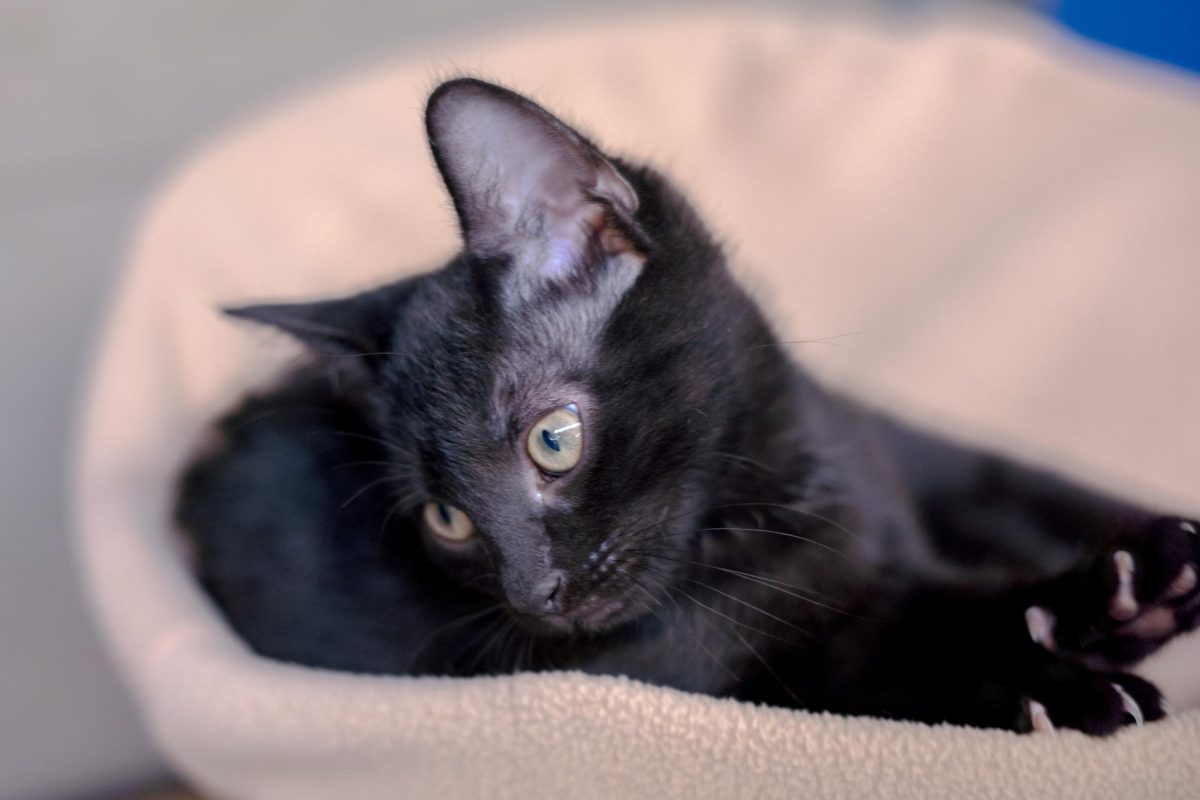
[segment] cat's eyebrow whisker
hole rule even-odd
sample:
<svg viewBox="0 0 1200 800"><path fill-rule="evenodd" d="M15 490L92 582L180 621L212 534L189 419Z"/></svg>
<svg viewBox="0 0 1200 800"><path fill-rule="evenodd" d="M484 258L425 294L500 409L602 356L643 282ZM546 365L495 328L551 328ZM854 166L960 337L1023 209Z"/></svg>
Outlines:
<svg viewBox="0 0 1200 800"><path fill-rule="evenodd" d="M847 345L836 340L838 340L855 336L865 335L868 331L854 331L820 338L789 340L783 340L752 346L748 349L761 349L786 345L809 344L815 343L824 344L841 347L847 349L853 349L853 345Z"/></svg>
<svg viewBox="0 0 1200 800"><path fill-rule="evenodd" d="M351 358L360 358L378 356L403 356L403 353L392 351L377 351L375 352L349 353L345 354L336 354L325 357L336 359Z"/></svg>

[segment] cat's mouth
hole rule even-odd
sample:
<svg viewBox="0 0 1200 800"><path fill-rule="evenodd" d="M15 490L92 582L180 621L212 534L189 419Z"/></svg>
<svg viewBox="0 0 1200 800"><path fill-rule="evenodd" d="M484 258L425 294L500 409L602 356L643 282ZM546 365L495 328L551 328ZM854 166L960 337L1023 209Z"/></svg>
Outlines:
<svg viewBox="0 0 1200 800"><path fill-rule="evenodd" d="M544 636L596 635L606 633L646 613L632 604L627 597L589 597L583 599L576 607L564 613L534 615L513 610L511 612L518 622L530 632Z"/></svg>
<svg viewBox="0 0 1200 800"><path fill-rule="evenodd" d="M631 611L629 602L627 598L597 598L594 602L585 602L575 614L575 624L580 631L586 633L602 633L618 626L634 615Z"/></svg>

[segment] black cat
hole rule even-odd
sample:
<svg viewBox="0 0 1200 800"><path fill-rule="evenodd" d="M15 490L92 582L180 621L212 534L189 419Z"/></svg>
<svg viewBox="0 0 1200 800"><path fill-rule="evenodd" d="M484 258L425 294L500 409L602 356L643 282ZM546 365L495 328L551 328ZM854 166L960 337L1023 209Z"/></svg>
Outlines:
<svg viewBox="0 0 1200 800"><path fill-rule="evenodd" d="M805 708L1026 730L1066 726L1100 734L1165 713L1156 688L1123 670L1200 618L1197 523L1135 509L1032 470L923 435L822 390L788 359L756 306L732 280L718 245L682 195L654 170L607 157L581 135L524 97L477 80L454 80L432 93L426 117L430 143L460 219L465 250L442 269L343 300L234 309L232 315L279 327L306 343L316 357L276 388L248 400L219 424L220 443L190 466L183 480L176 518L195 546L199 578L237 631L262 655L326 668L398 674L471 674L554 669L614 673L692 691Z"/></svg>

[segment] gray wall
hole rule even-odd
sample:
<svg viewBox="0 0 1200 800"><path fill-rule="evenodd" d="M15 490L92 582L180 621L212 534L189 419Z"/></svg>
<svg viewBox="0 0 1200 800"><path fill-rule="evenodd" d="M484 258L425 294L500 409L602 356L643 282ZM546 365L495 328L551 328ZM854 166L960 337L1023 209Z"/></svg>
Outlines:
<svg viewBox="0 0 1200 800"><path fill-rule="evenodd" d="M404 2L291 0L187 3L152 0L110 0L104 3L0 0L0 367L4 397L0 422L0 627L0 798L95 796L144 783L163 773L90 627L71 563L66 529L64 485L74 407L94 335L111 292L130 231L152 188L185 152L253 107L291 90L439 37L563 15L581 7L634 6L633 0L571 6L551 0L520 0L502 6L482 0L440 0L418 6Z"/></svg>

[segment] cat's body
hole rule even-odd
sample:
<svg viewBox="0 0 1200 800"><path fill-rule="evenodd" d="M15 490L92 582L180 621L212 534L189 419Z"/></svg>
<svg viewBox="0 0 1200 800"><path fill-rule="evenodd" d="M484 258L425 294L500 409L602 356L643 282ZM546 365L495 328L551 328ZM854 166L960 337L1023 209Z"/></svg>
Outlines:
<svg viewBox="0 0 1200 800"><path fill-rule="evenodd" d="M923 435L821 390L790 361L756 308L729 276L719 249L684 200L654 172L605 159L590 144L528 101L478 82L458 81L440 88L429 105L430 139L462 221L467 250L442 270L350 299L298 306L261 306L237 313L287 329L324 356L222 421L220 444L189 468L177 515L194 546L199 577L239 633L263 655L327 668L403 674L473 674L544 668L614 673L682 689L791 706L1022 729L1061 724L1101 733L1162 712L1156 689L1120 670L1197 620L1195 564L1200 552L1192 523L1160 518L1069 486L1055 478ZM565 468L542 469L561 449L535 452L544 411L553 410L583 429L583 443ZM1137 558L1136 580L1113 558L1116 551ZM1156 614L1171 620L1133 628Z"/></svg>

